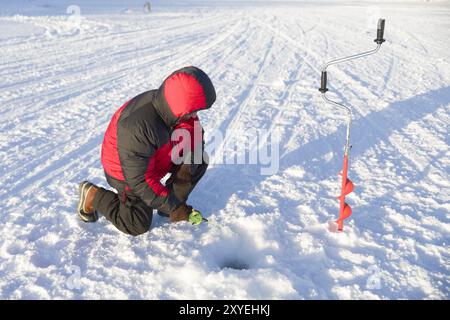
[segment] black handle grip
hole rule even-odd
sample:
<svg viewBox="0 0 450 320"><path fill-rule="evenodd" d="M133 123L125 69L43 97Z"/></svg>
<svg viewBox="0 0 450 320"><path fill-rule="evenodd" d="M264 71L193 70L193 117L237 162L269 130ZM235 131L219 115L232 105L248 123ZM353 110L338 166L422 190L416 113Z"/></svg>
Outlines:
<svg viewBox="0 0 450 320"><path fill-rule="evenodd" d="M378 20L377 33L377 38L373 41L376 42L378 44L382 44L385 40L384 38L383 40L385 24L385 19L380 19Z"/></svg>
<svg viewBox="0 0 450 320"><path fill-rule="evenodd" d="M320 92L324 93L328 91L327 86L327 73L326 71L322 71L321 78L321 87L319 89Z"/></svg>

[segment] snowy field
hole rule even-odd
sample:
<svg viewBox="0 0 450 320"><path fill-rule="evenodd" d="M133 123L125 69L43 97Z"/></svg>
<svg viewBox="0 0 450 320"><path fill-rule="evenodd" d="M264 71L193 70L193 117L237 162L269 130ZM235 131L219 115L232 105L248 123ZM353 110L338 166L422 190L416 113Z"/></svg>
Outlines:
<svg viewBox="0 0 450 320"><path fill-rule="evenodd" d="M448 2L387 4L335 3L244 3L238 2L198 4L157 2L151 15L142 13L140 1L115 1L112 7L86 1L5 1L0 3L0 211L0 299L426 299L450 299L450 164L449 135L450 113L450 6ZM122 234L102 217L96 224L83 224L75 213L78 183L85 179L107 187L100 161L100 145L111 116L128 98L158 86L172 71L187 65L197 65L210 75L217 90L217 101L211 109L199 114L207 135L220 129L230 140L244 138L251 128L280 134L278 171L271 175L261 175L261 165L225 165L213 163L189 201L210 220L210 225L170 224L167 219L155 215L151 232L136 238ZM356 189L347 199L354 210L342 233L327 232L327 221L337 218L340 171L345 135L345 114L324 104L318 91L321 66L328 60L374 48L376 21L380 16L386 19L385 43L376 55L329 69L330 96L354 107L349 175ZM77 4L82 11L73 10L65 11L69 4Z"/></svg>

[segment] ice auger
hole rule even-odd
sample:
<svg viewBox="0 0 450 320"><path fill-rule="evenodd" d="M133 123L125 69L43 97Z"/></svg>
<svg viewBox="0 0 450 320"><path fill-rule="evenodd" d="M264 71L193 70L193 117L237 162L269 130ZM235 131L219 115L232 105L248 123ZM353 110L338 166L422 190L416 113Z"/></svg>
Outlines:
<svg viewBox="0 0 450 320"><path fill-rule="evenodd" d="M343 231L343 223L352 213L352 209L345 201L345 197L354 190L353 182L348 177L348 160L351 147L350 142L350 129L352 117L352 113L351 108L330 99L326 96L327 88L327 68L332 65L351 60L371 55L377 52L380 48L385 39L383 39L385 22L385 19L379 19L377 29L377 37L374 41L378 46L373 50L357 54L330 61L326 63L322 70L321 77L321 85L319 90L322 94L322 97L325 102L345 110L347 114L347 119L346 142L344 150L343 169L341 174L342 178L341 193L339 197L340 205L339 216L337 220L330 225L330 231Z"/></svg>

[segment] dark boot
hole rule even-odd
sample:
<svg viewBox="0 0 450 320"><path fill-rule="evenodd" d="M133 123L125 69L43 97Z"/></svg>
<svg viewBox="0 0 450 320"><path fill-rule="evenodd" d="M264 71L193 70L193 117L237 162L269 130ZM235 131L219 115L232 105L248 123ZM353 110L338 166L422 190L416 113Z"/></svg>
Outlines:
<svg viewBox="0 0 450 320"><path fill-rule="evenodd" d="M97 187L88 181L85 181L79 184L79 201L78 205L77 212L81 220L85 222L96 222L98 219L98 212L94 209L93 204L94 198L97 191Z"/></svg>

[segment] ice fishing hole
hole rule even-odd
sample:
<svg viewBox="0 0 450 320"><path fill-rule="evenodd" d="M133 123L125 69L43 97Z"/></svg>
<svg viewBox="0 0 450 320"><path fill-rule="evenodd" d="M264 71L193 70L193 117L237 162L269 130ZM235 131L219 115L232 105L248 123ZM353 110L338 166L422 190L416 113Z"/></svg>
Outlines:
<svg viewBox="0 0 450 320"><path fill-rule="evenodd" d="M230 269L241 270L246 270L250 269L250 264L246 262L239 259L229 259L231 260L226 260L220 265L221 269L230 268Z"/></svg>

